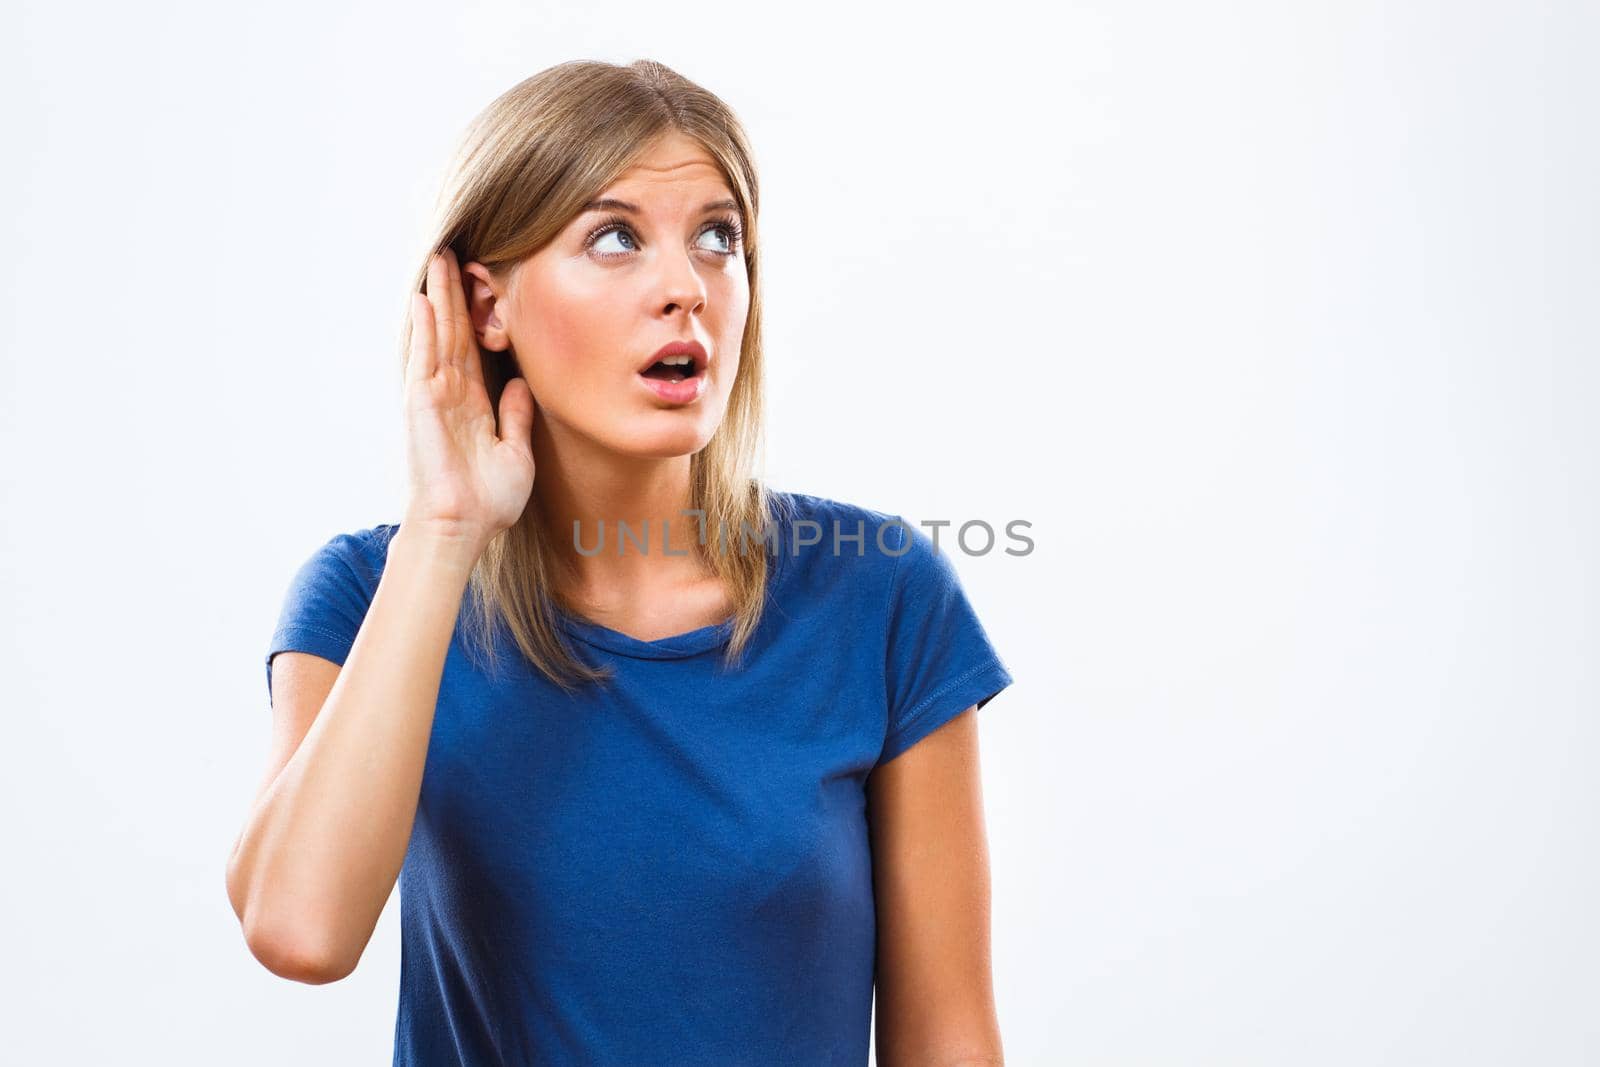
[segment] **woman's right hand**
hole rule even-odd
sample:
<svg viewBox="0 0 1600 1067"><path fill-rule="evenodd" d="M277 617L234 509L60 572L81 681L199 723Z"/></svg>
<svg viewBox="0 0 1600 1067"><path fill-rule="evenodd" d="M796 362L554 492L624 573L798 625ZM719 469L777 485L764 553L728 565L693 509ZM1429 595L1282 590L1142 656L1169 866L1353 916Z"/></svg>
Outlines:
<svg viewBox="0 0 1600 1067"><path fill-rule="evenodd" d="M412 335L405 382L405 409L409 478L409 499L403 525L466 541L479 549L520 518L531 495L535 471L531 443L534 401L526 381L519 377L507 381L500 402L499 435L483 377L478 348L455 255L449 248L429 261L427 293L412 296Z"/></svg>

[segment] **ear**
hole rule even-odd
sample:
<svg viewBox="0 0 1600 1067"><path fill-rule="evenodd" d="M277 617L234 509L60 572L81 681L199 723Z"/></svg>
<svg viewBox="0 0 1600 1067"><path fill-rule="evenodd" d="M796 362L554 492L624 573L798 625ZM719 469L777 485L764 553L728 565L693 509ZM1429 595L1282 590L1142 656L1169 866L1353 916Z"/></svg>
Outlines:
<svg viewBox="0 0 1600 1067"><path fill-rule="evenodd" d="M498 277L480 262L473 261L461 266L462 279L468 311L479 346L486 350L500 352L509 350L511 342L501 305L507 294L507 287L504 280Z"/></svg>

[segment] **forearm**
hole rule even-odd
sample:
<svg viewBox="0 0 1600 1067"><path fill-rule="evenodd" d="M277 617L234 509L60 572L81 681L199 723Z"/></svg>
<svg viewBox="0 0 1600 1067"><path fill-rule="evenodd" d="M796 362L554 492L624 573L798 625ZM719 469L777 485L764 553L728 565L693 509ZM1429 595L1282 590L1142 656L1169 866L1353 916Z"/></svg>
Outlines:
<svg viewBox="0 0 1600 1067"><path fill-rule="evenodd" d="M232 865L244 902L242 921L252 949L293 960L297 970L337 977L354 969L399 875L412 830L445 658L477 549L473 543L408 533L404 523L389 547L384 573L348 657L304 739L249 816Z"/></svg>

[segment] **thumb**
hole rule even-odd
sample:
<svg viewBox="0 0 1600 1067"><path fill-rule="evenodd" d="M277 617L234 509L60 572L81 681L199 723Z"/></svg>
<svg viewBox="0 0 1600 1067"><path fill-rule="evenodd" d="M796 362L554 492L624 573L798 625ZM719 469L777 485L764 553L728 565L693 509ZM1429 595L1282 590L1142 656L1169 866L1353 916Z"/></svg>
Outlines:
<svg viewBox="0 0 1600 1067"><path fill-rule="evenodd" d="M534 415L534 400L529 386L524 378L516 377L508 380L502 391L500 402L500 437L502 442L509 443L531 454L531 434Z"/></svg>

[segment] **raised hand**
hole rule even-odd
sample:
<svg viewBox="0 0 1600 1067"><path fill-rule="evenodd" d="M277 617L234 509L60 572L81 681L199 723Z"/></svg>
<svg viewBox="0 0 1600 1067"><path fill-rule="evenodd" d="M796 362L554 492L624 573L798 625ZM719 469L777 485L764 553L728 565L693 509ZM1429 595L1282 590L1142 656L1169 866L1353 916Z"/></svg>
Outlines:
<svg viewBox="0 0 1600 1067"><path fill-rule="evenodd" d="M535 474L531 440L535 401L527 384L521 377L508 380L501 397L499 434L483 377L480 356L467 307L460 270L453 251L448 248L429 262L427 294L413 294L411 346L405 381L405 412L410 494L403 526L463 540L481 549L494 535L516 523L529 501Z"/></svg>

